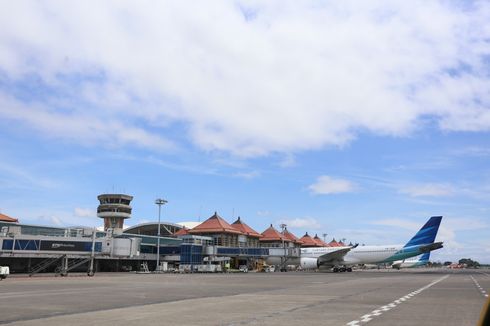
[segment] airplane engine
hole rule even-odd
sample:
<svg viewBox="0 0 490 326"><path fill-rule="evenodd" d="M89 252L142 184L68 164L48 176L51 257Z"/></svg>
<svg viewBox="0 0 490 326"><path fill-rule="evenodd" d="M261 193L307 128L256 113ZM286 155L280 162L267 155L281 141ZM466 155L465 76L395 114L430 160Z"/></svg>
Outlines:
<svg viewBox="0 0 490 326"><path fill-rule="evenodd" d="M318 259L316 258L312 258L304 257L306 258L301 258L300 261L301 268L306 269L314 269L318 268Z"/></svg>

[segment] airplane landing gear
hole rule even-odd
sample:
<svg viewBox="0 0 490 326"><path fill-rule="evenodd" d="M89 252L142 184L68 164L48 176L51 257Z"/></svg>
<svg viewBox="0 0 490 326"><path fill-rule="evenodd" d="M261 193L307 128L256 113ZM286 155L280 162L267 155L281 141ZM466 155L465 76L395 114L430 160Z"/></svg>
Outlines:
<svg viewBox="0 0 490 326"><path fill-rule="evenodd" d="M332 269L332 270L334 273L341 272L352 272L352 268L351 267L343 266L334 266Z"/></svg>

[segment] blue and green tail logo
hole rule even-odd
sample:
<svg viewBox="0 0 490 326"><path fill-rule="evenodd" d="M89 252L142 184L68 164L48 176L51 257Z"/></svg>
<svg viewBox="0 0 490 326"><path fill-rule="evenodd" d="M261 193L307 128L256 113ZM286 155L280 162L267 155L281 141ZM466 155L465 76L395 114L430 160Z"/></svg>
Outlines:
<svg viewBox="0 0 490 326"><path fill-rule="evenodd" d="M437 234L442 218L442 216L432 216L429 220L417 233L404 247L409 247L424 244L428 244L433 243Z"/></svg>

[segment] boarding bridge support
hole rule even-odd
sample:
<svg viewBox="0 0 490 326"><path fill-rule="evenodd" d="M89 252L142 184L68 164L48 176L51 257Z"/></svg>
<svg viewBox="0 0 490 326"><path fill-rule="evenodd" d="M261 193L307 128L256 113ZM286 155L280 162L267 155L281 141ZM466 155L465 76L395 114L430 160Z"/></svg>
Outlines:
<svg viewBox="0 0 490 326"><path fill-rule="evenodd" d="M62 260L62 265L58 274L62 276L67 276L69 271L70 271L88 262L92 259L91 257L87 258L80 258L69 261L67 257L64 257L66 258Z"/></svg>
<svg viewBox="0 0 490 326"><path fill-rule="evenodd" d="M141 266L140 266L143 273L149 273L148 263L146 262L141 263Z"/></svg>
<svg viewBox="0 0 490 326"><path fill-rule="evenodd" d="M61 259L67 258L66 257L66 255L62 255L62 256L44 259L44 260L32 268L29 274L30 277L35 274L42 271L56 263Z"/></svg>

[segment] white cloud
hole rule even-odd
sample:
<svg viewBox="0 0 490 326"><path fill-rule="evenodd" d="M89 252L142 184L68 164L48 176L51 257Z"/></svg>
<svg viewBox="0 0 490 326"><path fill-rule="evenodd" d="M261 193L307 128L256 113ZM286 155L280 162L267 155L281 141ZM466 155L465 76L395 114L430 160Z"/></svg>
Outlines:
<svg viewBox="0 0 490 326"><path fill-rule="evenodd" d="M304 218L289 218L281 219L278 224L282 224L282 223L286 224L288 228L307 229L317 230L321 228L321 224L314 218L306 217Z"/></svg>
<svg viewBox="0 0 490 326"><path fill-rule="evenodd" d="M96 213L94 210L87 208L82 208L76 207L74 210L74 215L77 217L96 217Z"/></svg>
<svg viewBox="0 0 490 326"><path fill-rule="evenodd" d="M350 181L343 179L335 178L328 176L324 175L317 178L316 182L308 187L311 193L316 194L331 194L351 192L356 189L356 185Z"/></svg>
<svg viewBox="0 0 490 326"><path fill-rule="evenodd" d="M232 175L235 177L246 179L252 179L257 177L260 176L260 172L256 171L251 171L247 172L239 172Z"/></svg>
<svg viewBox="0 0 490 326"><path fill-rule="evenodd" d="M91 2L3 2L0 6L0 67L5 84L26 84L26 80L39 82L47 87L41 100L32 93L15 108L21 111L16 115L3 97L0 101L0 118L24 122L26 126L55 137L97 145L112 141L116 146L135 145L151 149L169 146L167 126L181 126L185 137L195 145L207 151L223 151L248 157L280 152L291 152L343 145L356 137L356 129L383 135L406 135L416 128L421 118L431 117L445 130L490 131L489 93L488 58L490 47L487 41L490 4L486 2L470 3L463 11L461 2L419 1L368 2L348 1L316 3L303 1L239 2L141 2L109 1L97 4L97 11Z"/></svg>
<svg viewBox="0 0 490 326"><path fill-rule="evenodd" d="M442 184L428 183L426 184L421 184L408 186L400 188L399 192L403 194L407 194L413 197L432 197L449 196L454 194L455 190L453 186L448 184Z"/></svg>
<svg viewBox="0 0 490 326"><path fill-rule="evenodd" d="M101 118L93 114L79 112L67 114L50 108L43 104L27 105L0 92L0 116L7 121L20 121L25 125L33 129L40 131L44 136L61 138L69 140L74 140L83 144L96 144L105 147L112 147L131 144L156 150L160 150L172 148L173 144L169 141L157 135L150 133L145 130L123 122L117 119Z"/></svg>

